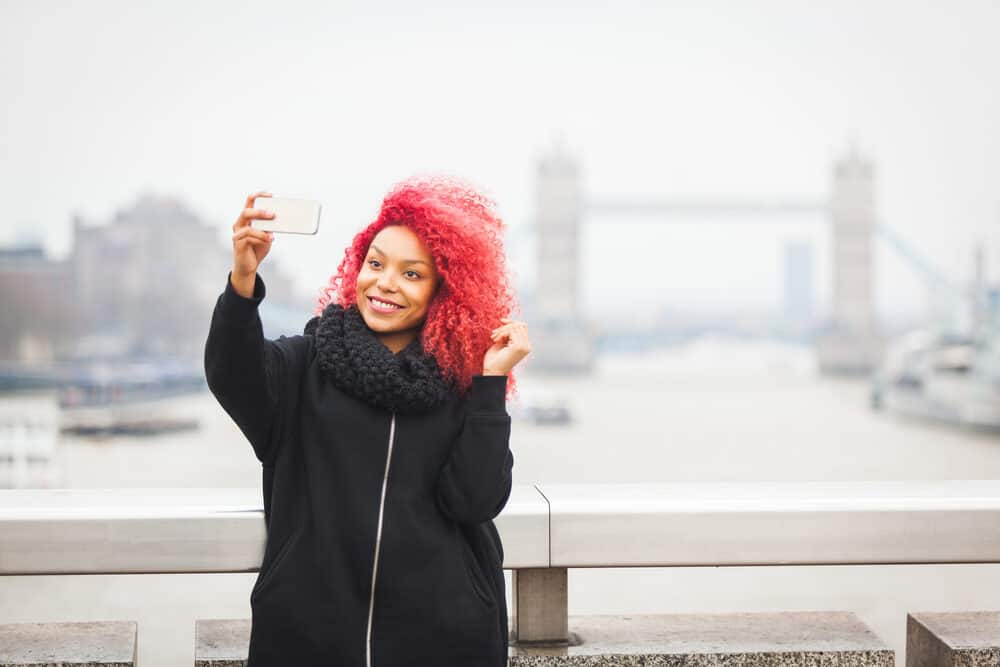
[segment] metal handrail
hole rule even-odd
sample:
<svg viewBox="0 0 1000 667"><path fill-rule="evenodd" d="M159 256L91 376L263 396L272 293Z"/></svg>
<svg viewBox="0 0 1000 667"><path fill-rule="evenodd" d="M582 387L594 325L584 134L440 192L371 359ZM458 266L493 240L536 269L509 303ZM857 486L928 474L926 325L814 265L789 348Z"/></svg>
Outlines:
<svg viewBox="0 0 1000 667"><path fill-rule="evenodd" d="M895 480L852 482L725 482L611 483L515 485L505 509L495 520L504 544L506 569L587 567L935 563L1000 563L1000 480ZM113 489L32 489L0 490L0 575L183 572L251 572L259 568L266 538L260 490L253 488L121 488Z"/></svg>
<svg viewBox="0 0 1000 667"><path fill-rule="evenodd" d="M545 484L538 487L550 503L551 567L589 567L871 564L1000 563L1000 480L893 480L887 481L733 482L684 482L633 484Z"/></svg>
<svg viewBox="0 0 1000 667"><path fill-rule="evenodd" d="M515 485L505 508L495 521L504 545L503 568L512 570L513 598L511 606L515 642L567 644L567 569L581 567L873 564L1000 563L1000 480L897 480L854 482L708 482L549 484ZM159 488L151 489L56 489L0 490L0 575L131 573L253 572L260 568L266 537L261 494L258 488Z"/></svg>

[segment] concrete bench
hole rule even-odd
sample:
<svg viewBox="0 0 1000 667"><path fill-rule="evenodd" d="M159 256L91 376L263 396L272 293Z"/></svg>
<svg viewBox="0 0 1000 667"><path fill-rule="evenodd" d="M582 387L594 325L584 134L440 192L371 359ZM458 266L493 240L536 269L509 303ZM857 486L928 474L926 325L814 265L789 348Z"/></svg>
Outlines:
<svg viewBox="0 0 1000 667"><path fill-rule="evenodd" d="M245 667L248 656L251 627L251 619L200 619L195 621L195 667Z"/></svg>
<svg viewBox="0 0 1000 667"><path fill-rule="evenodd" d="M36 666L43 664L84 664L95 667L135 667L137 655L137 623L129 621L17 623L0 625L0 667Z"/></svg>
<svg viewBox="0 0 1000 667"><path fill-rule="evenodd" d="M1000 611L975 611L967 612L911 613L907 615L906 642L906 667L975 667L1000 664Z"/></svg>
<svg viewBox="0 0 1000 667"><path fill-rule="evenodd" d="M562 648L511 646L509 667L601 667L633 665L683 667L717 667L729 665L751 665L755 667L894 667L894 653L852 612L784 612L776 613L618 615L569 616L571 644Z"/></svg>
<svg viewBox="0 0 1000 667"><path fill-rule="evenodd" d="M604 616L569 616L572 645L557 647L511 645L509 653L509 667L607 667L617 665L632 665L684 667L715 667L726 664L762 667L894 667L894 653L854 614L846 612L788 612L782 613ZM250 619L196 620L195 667L237 667L246 665L250 632Z"/></svg>

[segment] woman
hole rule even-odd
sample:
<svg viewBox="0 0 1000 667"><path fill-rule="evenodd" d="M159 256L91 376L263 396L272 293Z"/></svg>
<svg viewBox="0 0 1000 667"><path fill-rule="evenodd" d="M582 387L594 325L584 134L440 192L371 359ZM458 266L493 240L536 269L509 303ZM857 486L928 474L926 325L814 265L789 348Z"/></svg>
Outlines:
<svg viewBox="0 0 1000 667"><path fill-rule="evenodd" d="M493 521L506 504L511 488L510 418L504 403L514 388L513 367L531 351L526 324L508 317L515 308L501 244L502 223L489 200L458 181L436 178L401 182L385 197L378 218L354 237L302 335L265 340L257 310L266 290L258 269L275 237L249 224L272 215L252 207L263 192L251 195L233 228L234 266L214 311L205 350L206 375L211 391L247 437L262 467L267 542L260 571L250 597L253 612L248 667L290 665L388 667L442 665L498 667L506 664L508 640L502 545Z"/></svg>

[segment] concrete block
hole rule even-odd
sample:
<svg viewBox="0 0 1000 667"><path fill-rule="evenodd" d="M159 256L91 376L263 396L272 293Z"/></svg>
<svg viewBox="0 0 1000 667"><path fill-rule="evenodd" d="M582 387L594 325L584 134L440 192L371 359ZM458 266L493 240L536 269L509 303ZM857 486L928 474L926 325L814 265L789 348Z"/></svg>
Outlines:
<svg viewBox="0 0 1000 667"><path fill-rule="evenodd" d="M244 667L247 663L251 628L251 619L198 619L195 624L195 667Z"/></svg>
<svg viewBox="0 0 1000 667"><path fill-rule="evenodd" d="M784 612L778 613L682 614L610 616L611 615L569 616L571 645L567 647L510 647L509 667L615 667L622 666L719 667L742 666L767 667L894 667L894 652L855 615L848 612Z"/></svg>
<svg viewBox="0 0 1000 667"><path fill-rule="evenodd" d="M894 654L856 615L846 612L787 612L782 613L604 616L569 616L569 624L575 645L555 648L510 646L509 667L615 667L619 666L676 667L894 667ZM250 619L196 620L195 667L245 667L249 645Z"/></svg>
<svg viewBox="0 0 1000 667"><path fill-rule="evenodd" d="M62 622L0 624L0 667L46 667L50 665L76 664L97 667L135 667L137 657L137 623L130 621L101 621L97 622Z"/></svg>
<svg viewBox="0 0 1000 667"><path fill-rule="evenodd" d="M1000 611L974 611L970 612L928 612L907 614L906 667L980 667L1000 665Z"/></svg>

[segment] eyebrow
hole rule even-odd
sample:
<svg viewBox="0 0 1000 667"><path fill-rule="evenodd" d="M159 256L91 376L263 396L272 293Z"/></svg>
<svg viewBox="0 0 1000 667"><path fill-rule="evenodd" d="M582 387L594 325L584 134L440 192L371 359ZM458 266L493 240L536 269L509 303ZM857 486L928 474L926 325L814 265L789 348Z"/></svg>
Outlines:
<svg viewBox="0 0 1000 667"><path fill-rule="evenodd" d="M418 259L412 259L408 260L403 260L403 262L409 264L413 264L420 263L425 265L430 266L426 261ZM371 248L380 254L384 256L386 255L383 251L373 244L372 243Z"/></svg>

